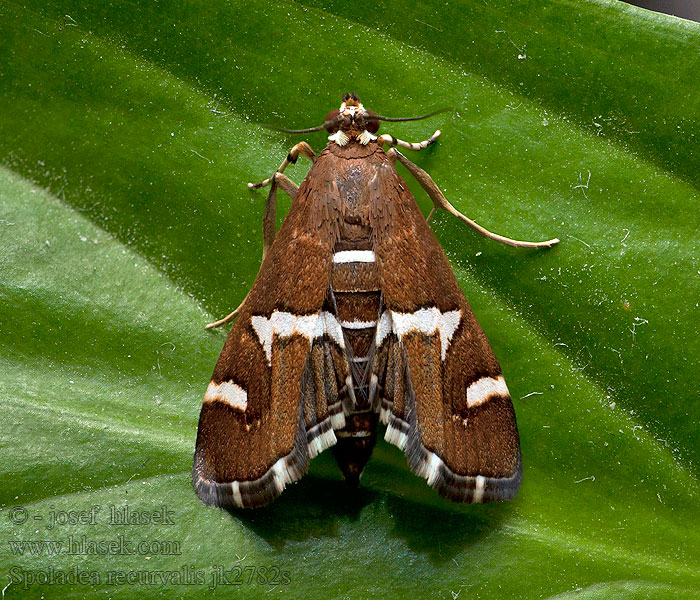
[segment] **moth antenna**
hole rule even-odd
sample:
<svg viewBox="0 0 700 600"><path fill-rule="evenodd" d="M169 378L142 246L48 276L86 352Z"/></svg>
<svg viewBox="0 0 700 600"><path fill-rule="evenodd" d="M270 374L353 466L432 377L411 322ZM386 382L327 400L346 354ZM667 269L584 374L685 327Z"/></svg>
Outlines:
<svg viewBox="0 0 700 600"><path fill-rule="evenodd" d="M422 120L438 114L451 111L453 109L450 107L444 108L434 111L422 116L405 118L392 118L374 114L367 116L367 120L378 121L392 122L415 121Z"/></svg>
<svg viewBox="0 0 700 600"><path fill-rule="evenodd" d="M340 123L341 119L337 119L331 120L325 122L321 125L315 127L304 129L294 130L272 126L269 126L269 128L277 131L288 133L297 134L309 133L318 131L332 127Z"/></svg>

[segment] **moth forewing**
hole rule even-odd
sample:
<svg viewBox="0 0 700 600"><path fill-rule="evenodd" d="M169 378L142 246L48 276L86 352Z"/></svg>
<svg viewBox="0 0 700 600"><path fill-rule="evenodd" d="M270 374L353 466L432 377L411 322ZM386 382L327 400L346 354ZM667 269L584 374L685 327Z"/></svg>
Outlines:
<svg viewBox="0 0 700 600"><path fill-rule="evenodd" d="M447 209L484 235L485 231L452 208L428 175L392 148L385 153L383 145L420 149L435 141L440 131L424 142L411 144L387 135L376 137L379 120L392 120L366 111L355 95L345 94L340 110L329 113L323 126L330 131L329 143L317 159L307 144L297 144L273 176L252 188L272 184L265 221L266 250L258 277L242 306L214 326L236 317L204 398L196 443L193 480L198 495L208 504L250 507L265 505L307 472L310 459L331 446L347 482L356 485L375 444L378 419L386 423L385 439L405 452L412 471L423 478L443 496L458 502L487 502L512 498L521 481L520 447L514 411L498 362L460 289L443 252L406 185L393 166L397 159L405 163L439 208ZM293 193L293 203L278 233L270 232L269 214L277 183ZM288 185L281 171L301 153L315 161L298 190ZM511 245L534 245L486 233ZM553 245L555 239L534 246Z"/></svg>

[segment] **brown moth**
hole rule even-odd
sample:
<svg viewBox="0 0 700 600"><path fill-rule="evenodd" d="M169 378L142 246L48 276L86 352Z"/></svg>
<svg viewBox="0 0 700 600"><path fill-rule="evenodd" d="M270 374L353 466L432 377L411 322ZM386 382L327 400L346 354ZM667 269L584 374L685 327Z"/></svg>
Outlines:
<svg viewBox="0 0 700 600"><path fill-rule="evenodd" d="M311 459L330 446L347 481L356 485L375 445L378 420L386 424L385 439L405 452L410 469L445 497L458 502L488 502L512 499L521 483L522 473L519 437L511 399L496 358L463 295L440 246L406 184L394 167L396 159L406 166L439 208L446 210L485 236L513 246L548 247L559 241L520 242L488 232L452 207L426 172L405 158L395 147L421 150L435 141L441 132L416 145L386 135L376 136L380 121L401 121L425 118L391 119L366 110L355 94L345 94L339 110L329 113L323 125L291 133L329 130L329 144L317 158L307 143L296 144L271 178L249 187L271 186L263 225L264 239L263 261L257 278L245 301L230 315L209 328L237 319L218 360L201 409L193 469L193 483L199 497L207 504L255 507L267 504L306 473ZM282 173L301 153L314 164L299 188ZM275 232L276 195L278 186L294 199L279 231Z"/></svg>

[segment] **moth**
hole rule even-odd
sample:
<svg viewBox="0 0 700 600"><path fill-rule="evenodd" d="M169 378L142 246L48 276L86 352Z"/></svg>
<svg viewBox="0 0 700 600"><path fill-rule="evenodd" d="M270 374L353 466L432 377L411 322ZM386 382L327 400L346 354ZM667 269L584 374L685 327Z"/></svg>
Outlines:
<svg viewBox="0 0 700 600"><path fill-rule="evenodd" d="M211 328L235 320L204 396L198 429L192 477L195 490L205 504L249 508L267 504L308 471L310 460L330 447L347 482L357 484L375 444L378 420L386 425L384 439L405 452L410 469L446 498L458 502L488 502L513 499L522 479L521 454L514 410L501 369L454 276L428 222L435 208L445 209L484 236L516 247L550 247L559 241L521 242L488 232L453 208L427 173L405 157L398 149L422 150L437 141L440 131L421 143L408 143L387 134L377 135L380 122L417 120L428 117L388 118L365 109L355 94L345 94L340 108L328 114L323 125L303 130L281 130L296 134L329 130L328 145L318 157L305 141L295 145L274 175L250 188L270 187L263 223L263 261L251 291L238 308ZM397 161L404 165L426 191L435 207L426 220L394 165ZM302 155L314 164L299 188L282 173ZM277 188L292 196L292 205L278 232L275 223Z"/></svg>

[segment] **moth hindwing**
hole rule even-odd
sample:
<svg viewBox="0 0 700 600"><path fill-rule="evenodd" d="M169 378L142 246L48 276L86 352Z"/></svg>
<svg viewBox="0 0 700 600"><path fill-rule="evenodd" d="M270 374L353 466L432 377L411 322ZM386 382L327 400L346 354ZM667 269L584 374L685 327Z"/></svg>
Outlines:
<svg viewBox="0 0 700 600"><path fill-rule="evenodd" d="M259 275L243 304L215 326L236 318L215 368L201 408L192 479L198 495L206 504L254 507L267 504L307 472L310 459L331 446L346 480L356 485L375 444L378 420L386 423L385 439L405 452L411 470L445 497L458 502L488 502L513 498L520 484L522 471L518 432L512 403L497 360L462 293L441 248L394 164L399 159L423 186L437 207L447 210L484 235L511 245L548 247L559 241L519 242L486 231L453 209L427 174L403 156L396 147L419 150L433 143L440 133L413 145L389 135L376 135L380 121L393 120L365 110L355 95L346 94L339 110L329 113L323 125L300 132L328 129L330 142L317 159L307 143L296 144L273 177L251 187L271 186L264 222L265 248ZM313 166L298 190L282 171L301 154L313 160ZM277 187L294 198L278 233L274 224Z"/></svg>

